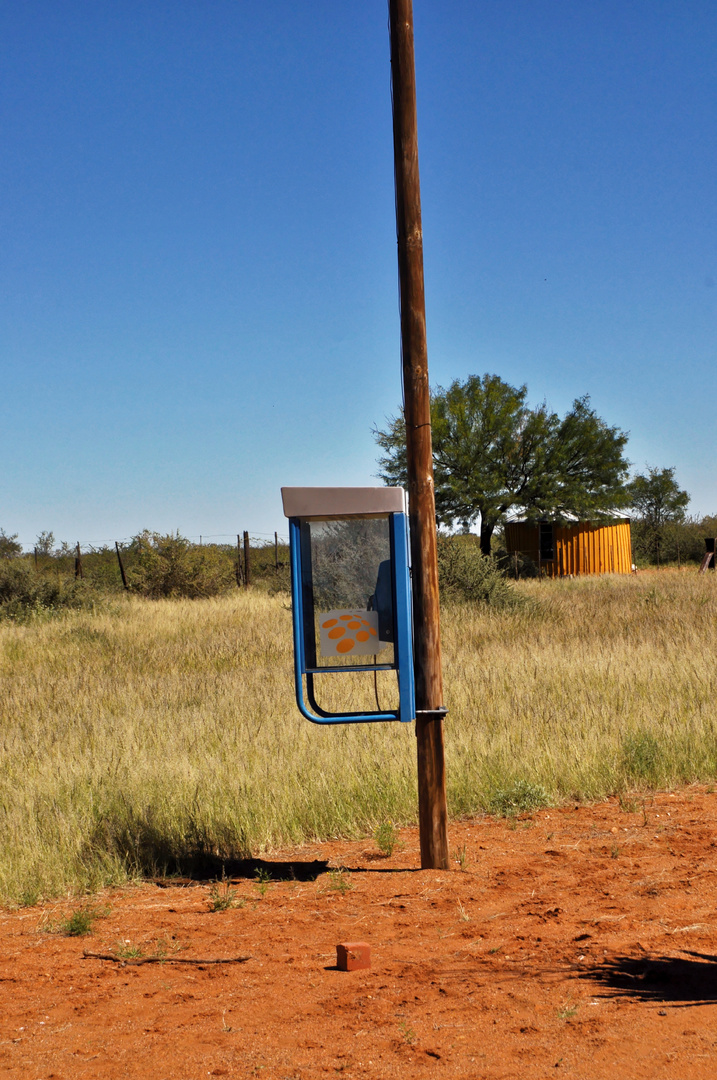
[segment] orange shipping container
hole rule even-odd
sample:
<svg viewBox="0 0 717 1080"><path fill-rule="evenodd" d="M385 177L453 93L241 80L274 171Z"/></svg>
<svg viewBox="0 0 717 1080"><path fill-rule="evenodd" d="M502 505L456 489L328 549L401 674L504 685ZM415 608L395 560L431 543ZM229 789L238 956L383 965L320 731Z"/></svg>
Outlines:
<svg viewBox="0 0 717 1080"><path fill-rule="evenodd" d="M504 527L507 549L510 554L518 553L535 564L542 574L551 577L562 577L581 574L596 574L609 573L626 574L632 571L630 523L627 519L607 524L597 524L582 522L572 524L509 522Z"/></svg>

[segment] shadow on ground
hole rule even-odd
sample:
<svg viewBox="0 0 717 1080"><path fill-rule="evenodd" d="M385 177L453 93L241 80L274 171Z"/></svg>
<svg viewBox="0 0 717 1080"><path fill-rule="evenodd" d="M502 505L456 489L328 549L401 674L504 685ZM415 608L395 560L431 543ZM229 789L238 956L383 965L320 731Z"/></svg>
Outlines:
<svg viewBox="0 0 717 1080"><path fill-rule="evenodd" d="M617 957L580 975L581 979L598 983L606 989L611 997L626 998L671 1004L679 1007L717 1002L717 956L690 951L679 957Z"/></svg>
<svg viewBox="0 0 717 1080"><path fill-rule="evenodd" d="M328 860L298 861L274 861L260 858L230 859L208 856L202 856L181 861L175 872L147 879L161 886L192 885L220 880L259 879L267 881L313 881L329 870Z"/></svg>
<svg viewBox="0 0 717 1080"><path fill-rule="evenodd" d="M194 885L220 880L261 879L267 881L313 881L330 870L340 869L351 874L387 874L416 872L417 868L404 868L382 865L360 866L331 866L328 860L298 861L283 861L258 858L228 859L201 854L174 861L174 865L163 874L150 876L144 879L161 886Z"/></svg>

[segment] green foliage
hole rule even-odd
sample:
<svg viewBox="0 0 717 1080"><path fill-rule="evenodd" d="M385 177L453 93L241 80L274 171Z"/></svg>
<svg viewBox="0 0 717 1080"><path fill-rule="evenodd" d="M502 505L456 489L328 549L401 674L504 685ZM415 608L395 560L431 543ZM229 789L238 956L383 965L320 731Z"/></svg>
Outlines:
<svg viewBox="0 0 717 1080"><path fill-rule="evenodd" d="M645 730L639 730L625 737L623 744L623 767L630 780L641 782L653 787L658 784L660 779L662 762L662 756L660 744L655 735Z"/></svg>
<svg viewBox="0 0 717 1080"><path fill-rule="evenodd" d="M231 886L227 880L223 878L221 881L214 882L210 890L209 897L209 910L212 912L220 912L228 910L236 906L244 906L242 902L237 897L237 890Z"/></svg>
<svg viewBox="0 0 717 1080"><path fill-rule="evenodd" d="M527 386L512 387L496 375L471 376L463 383L456 379L447 389L437 388L432 394L431 405L437 518L440 524L471 523L481 517L481 550L490 555L492 533L510 511L519 511L529 517L558 519L574 514L584 519L613 512L627 501L625 486L628 464L623 455L628 435L608 425L591 409L588 396L576 400L563 419L543 405L531 408L526 404ZM380 475L388 483L406 483L405 428L404 417L391 418L387 430L373 432L384 456L379 459Z"/></svg>
<svg viewBox="0 0 717 1080"><path fill-rule="evenodd" d="M482 555L475 536L457 536L453 537L438 537L438 564L440 593L443 600L455 600L473 603L482 602L497 608L506 608L519 605L522 600L506 578L494 558Z"/></svg>
<svg viewBox="0 0 717 1080"><path fill-rule="evenodd" d="M398 842L399 832L396 826L390 821L385 821L380 824L374 832L374 839L381 854L387 857L391 856Z"/></svg>
<svg viewBox="0 0 717 1080"><path fill-rule="evenodd" d="M518 779L507 787L494 792L489 801L489 809L492 814L512 817L519 813L533 811L550 805L550 797L543 786L524 779Z"/></svg>
<svg viewBox="0 0 717 1080"><path fill-rule="evenodd" d="M686 512L690 497L687 491L680 489L674 477L675 468L659 469L648 465L647 473L636 475L629 486L631 505L637 517L631 528L636 555L658 564L673 556L672 548L676 548L678 559L680 541L691 550L692 544L685 545L684 540L691 536L689 532L684 537L684 530L679 527L685 522ZM705 553L703 544L697 552Z"/></svg>
<svg viewBox="0 0 717 1080"><path fill-rule="evenodd" d="M64 578L59 575L49 575L36 571L23 560L0 562L0 618L21 619L30 615L36 615L68 608L75 609L94 606L96 597L90 585L80 580Z"/></svg>
<svg viewBox="0 0 717 1080"><path fill-rule="evenodd" d="M173 597L198 598L214 596L236 586L236 578L233 566L216 546L196 546L177 532L164 535L154 532L144 531L132 540L134 563L127 572L128 582L133 591L150 598Z"/></svg>
<svg viewBox="0 0 717 1080"><path fill-rule="evenodd" d="M17 534L7 535L4 530L0 527L0 558L13 558L19 556L22 552L22 547L17 538Z"/></svg>
<svg viewBox="0 0 717 1080"><path fill-rule="evenodd" d="M353 885L351 881L349 872L342 868L338 868L328 871L328 879L329 889L342 895L353 889Z"/></svg>
<svg viewBox="0 0 717 1080"><path fill-rule="evenodd" d="M40 556L52 556L55 542L53 531L42 531L36 539L35 546L35 552Z"/></svg>
<svg viewBox="0 0 717 1080"><path fill-rule="evenodd" d="M85 936L92 931L95 921L108 915L109 910L89 903L83 903L58 922L48 924L47 929L51 932L66 936Z"/></svg>
<svg viewBox="0 0 717 1080"><path fill-rule="evenodd" d="M261 897L265 896L272 881L271 873L263 868L258 868L255 872L255 879L254 886Z"/></svg>

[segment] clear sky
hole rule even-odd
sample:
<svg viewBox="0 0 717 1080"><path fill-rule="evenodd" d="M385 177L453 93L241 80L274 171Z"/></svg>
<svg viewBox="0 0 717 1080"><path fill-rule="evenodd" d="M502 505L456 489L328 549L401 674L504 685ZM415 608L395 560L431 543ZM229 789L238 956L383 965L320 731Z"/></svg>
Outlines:
<svg viewBox="0 0 717 1080"><path fill-rule="evenodd" d="M0 525L29 547L42 529L70 542L103 543L147 528L208 536L286 532L279 494L281 484L375 484L376 450L370 431L401 403L387 7L384 0L25 0L0 6ZM531 404L544 400L561 414L585 392L602 418L630 432L628 455L636 468L673 466L697 513L717 512L715 417L717 402L717 3L706 0L414 0L429 362L433 385L488 371L528 388Z"/></svg>

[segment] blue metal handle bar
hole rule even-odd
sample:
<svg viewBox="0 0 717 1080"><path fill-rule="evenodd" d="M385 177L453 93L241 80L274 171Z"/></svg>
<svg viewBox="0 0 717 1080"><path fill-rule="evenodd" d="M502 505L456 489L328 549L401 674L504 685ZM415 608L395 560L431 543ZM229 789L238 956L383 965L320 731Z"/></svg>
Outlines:
<svg viewBox="0 0 717 1080"><path fill-rule="evenodd" d="M384 712L332 714L328 713L318 716L310 711L304 699L303 676L306 672L304 641L303 598L301 565L300 520L292 517L289 521L290 527L290 560L291 566L292 600L295 608L293 615L295 690L297 707L303 716L312 723L325 725L347 723L367 723L379 721L398 721L402 719L401 710ZM405 718L409 721L415 719L413 714Z"/></svg>

